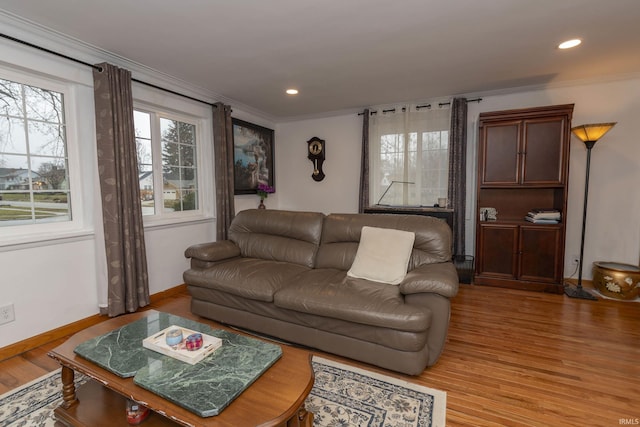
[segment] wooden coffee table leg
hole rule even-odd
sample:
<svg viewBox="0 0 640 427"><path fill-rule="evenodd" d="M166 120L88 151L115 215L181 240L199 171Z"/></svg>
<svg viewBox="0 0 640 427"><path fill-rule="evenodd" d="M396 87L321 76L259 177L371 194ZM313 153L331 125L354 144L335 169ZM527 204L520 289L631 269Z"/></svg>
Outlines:
<svg viewBox="0 0 640 427"><path fill-rule="evenodd" d="M287 422L286 427L312 427L313 423L313 413L307 411L303 405L298 411L298 413Z"/></svg>
<svg viewBox="0 0 640 427"><path fill-rule="evenodd" d="M66 366L62 366L61 375L62 385L63 401L61 405L63 408L68 409L78 403L78 401L75 390L74 377L74 370Z"/></svg>

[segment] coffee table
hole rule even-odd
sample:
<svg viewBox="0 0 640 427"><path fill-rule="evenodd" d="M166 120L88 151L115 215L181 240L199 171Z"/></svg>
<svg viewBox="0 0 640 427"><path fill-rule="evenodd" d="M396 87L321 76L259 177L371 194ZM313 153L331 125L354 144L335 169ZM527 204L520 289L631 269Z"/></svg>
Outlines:
<svg viewBox="0 0 640 427"><path fill-rule="evenodd" d="M285 345L281 346L282 356L216 416L203 417L135 384L133 377L125 378L75 353L75 349L81 344L139 320L160 315L158 311L150 310L111 319L77 333L63 344L49 352L49 356L58 361L62 366L62 380L63 402L55 411L56 418L62 425L101 427L128 426L125 415L126 399L132 399L150 408L154 413L143 422L143 426L281 426L292 427L297 426L312 427L313 415L305 410L304 401L313 387L313 372L311 364L311 355L308 351ZM92 378L76 389L74 385L75 371ZM193 315L193 320L227 332L224 327Z"/></svg>

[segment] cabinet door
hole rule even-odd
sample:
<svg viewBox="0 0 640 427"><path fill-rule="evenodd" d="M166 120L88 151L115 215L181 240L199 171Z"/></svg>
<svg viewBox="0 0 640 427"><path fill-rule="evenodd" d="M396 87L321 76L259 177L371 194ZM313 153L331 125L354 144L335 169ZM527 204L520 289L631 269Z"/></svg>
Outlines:
<svg viewBox="0 0 640 427"><path fill-rule="evenodd" d="M481 140L480 165L481 185L518 185L520 180L521 171L520 150L521 121L508 121L497 123L487 123L482 127Z"/></svg>
<svg viewBox="0 0 640 427"><path fill-rule="evenodd" d="M561 255L559 252L562 247L561 241L562 231L560 227L521 226L519 236L520 260L519 279L541 282L559 283L561 279Z"/></svg>
<svg viewBox="0 0 640 427"><path fill-rule="evenodd" d="M523 156L524 160L522 180L522 184L549 185L561 185L564 181L564 166L567 146L563 143L567 127L566 116L562 116L533 120L524 120Z"/></svg>
<svg viewBox="0 0 640 427"><path fill-rule="evenodd" d="M477 269L478 274L499 278L514 279L517 277L517 265L518 225L499 224L483 223L479 225L479 233Z"/></svg>

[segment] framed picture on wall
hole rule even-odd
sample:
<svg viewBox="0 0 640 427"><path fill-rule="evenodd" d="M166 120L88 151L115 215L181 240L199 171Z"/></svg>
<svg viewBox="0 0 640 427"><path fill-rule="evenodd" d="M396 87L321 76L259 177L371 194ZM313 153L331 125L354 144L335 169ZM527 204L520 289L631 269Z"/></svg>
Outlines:
<svg viewBox="0 0 640 427"><path fill-rule="evenodd" d="M234 194L256 194L259 184L268 185L275 190L274 175L274 131L270 129L237 119L232 118L233 132L234 164Z"/></svg>

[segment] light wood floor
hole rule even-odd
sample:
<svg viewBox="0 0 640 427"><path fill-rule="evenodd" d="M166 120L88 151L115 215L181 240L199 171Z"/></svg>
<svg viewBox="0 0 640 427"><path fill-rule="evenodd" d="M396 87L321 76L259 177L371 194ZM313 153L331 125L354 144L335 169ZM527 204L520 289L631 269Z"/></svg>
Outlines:
<svg viewBox="0 0 640 427"><path fill-rule="evenodd" d="M605 300L595 302L571 299L565 296L468 285L461 285L460 293L454 298L448 342L438 363L417 377L404 376L326 354L320 355L442 390L447 391L447 426L613 426L638 424L640 417L640 304ZM57 364L46 356L47 351L63 341L58 340L0 363L0 394L57 368ZM179 314L188 312L189 296L182 294L157 302L153 308Z"/></svg>

